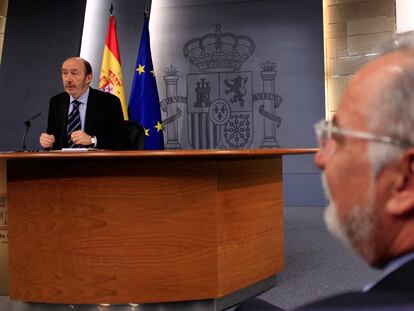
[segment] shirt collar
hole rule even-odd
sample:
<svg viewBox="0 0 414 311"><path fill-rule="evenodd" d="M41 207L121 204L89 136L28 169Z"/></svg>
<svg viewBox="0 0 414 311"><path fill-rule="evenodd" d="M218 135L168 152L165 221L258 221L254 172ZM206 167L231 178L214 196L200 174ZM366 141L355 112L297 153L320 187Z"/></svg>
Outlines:
<svg viewBox="0 0 414 311"><path fill-rule="evenodd" d="M385 275L387 275L396 270L408 262L414 259L414 251L413 251L400 256L392 260L385 265L383 269Z"/></svg>
<svg viewBox="0 0 414 311"><path fill-rule="evenodd" d="M82 104L87 104L89 93L89 86L86 91L77 99L75 99L71 94L70 97L70 103L71 103L75 100L76 100Z"/></svg>

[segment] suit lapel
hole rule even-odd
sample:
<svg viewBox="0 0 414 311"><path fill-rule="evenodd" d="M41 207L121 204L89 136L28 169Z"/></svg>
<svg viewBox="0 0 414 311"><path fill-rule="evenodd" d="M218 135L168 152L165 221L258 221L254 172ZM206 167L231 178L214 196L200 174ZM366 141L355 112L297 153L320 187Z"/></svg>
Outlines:
<svg viewBox="0 0 414 311"><path fill-rule="evenodd" d="M89 93L85 117L85 126L84 131L87 133L93 133L93 130L95 127L94 123L96 119L93 117L97 115L97 107L95 99L95 91L91 88L89 88Z"/></svg>
<svg viewBox="0 0 414 311"><path fill-rule="evenodd" d="M62 104L58 106L60 110L59 113L60 116L62 116L62 120L59 123L61 127L61 133L63 134L61 138L62 142L62 146L66 144L67 136L67 123L69 106L70 102L70 98L68 94L66 92L64 98L64 99Z"/></svg>

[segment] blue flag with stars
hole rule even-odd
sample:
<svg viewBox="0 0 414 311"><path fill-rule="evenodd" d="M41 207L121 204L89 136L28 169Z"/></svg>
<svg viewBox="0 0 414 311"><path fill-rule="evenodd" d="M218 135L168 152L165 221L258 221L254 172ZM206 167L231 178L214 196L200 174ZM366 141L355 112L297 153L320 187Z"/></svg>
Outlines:
<svg viewBox="0 0 414 311"><path fill-rule="evenodd" d="M128 109L129 111L129 119L139 122L145 128L145 141L144 150L164 150L163 131L159 99L152 61L151 55L148 23L148 19L145 18L138 54L132 86Z"/></svg>

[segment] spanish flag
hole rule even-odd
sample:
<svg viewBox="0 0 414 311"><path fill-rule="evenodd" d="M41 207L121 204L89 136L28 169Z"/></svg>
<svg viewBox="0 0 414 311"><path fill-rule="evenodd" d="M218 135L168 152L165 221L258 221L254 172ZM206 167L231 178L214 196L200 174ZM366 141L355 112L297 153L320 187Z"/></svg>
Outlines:
<svg viewBox="0 0 414 311"><path fill-rule="evenodd" d="M108 92L115 95L120 99L125 120L128 120L128 112L126 104L124 86L122 74L121 62L118 43L116 32L116 26L115 17L111 14L109 21L109 25L102 59L101 72L99 84L98 88L103 91Z"/></svg>

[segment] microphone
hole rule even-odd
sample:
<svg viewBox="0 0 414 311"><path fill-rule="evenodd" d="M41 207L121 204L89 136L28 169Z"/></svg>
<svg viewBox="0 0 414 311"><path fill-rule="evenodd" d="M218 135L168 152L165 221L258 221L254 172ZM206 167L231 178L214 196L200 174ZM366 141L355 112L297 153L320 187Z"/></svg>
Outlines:
<svg viewBox="0 0 414 311"><path fill-rule="evenodd" d="M21 146L21 150L19 151L31 151L26 149L26 138L28 131L31 126L31 121L39 117L42 113L41 113L36 114L36 115L29 119L24 122L25 127L25 131L24 132Z"/></svg>

